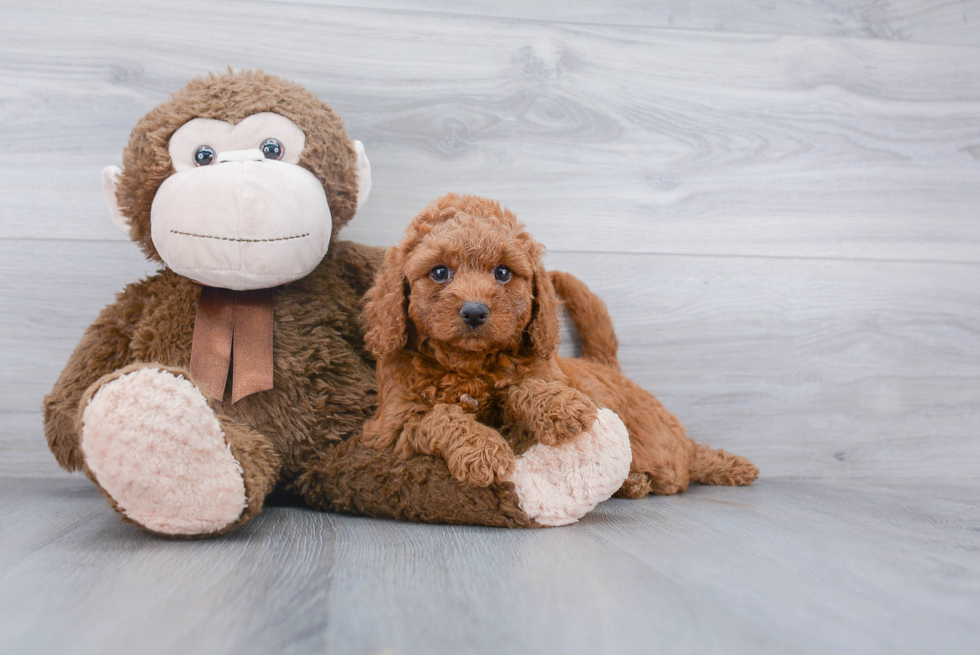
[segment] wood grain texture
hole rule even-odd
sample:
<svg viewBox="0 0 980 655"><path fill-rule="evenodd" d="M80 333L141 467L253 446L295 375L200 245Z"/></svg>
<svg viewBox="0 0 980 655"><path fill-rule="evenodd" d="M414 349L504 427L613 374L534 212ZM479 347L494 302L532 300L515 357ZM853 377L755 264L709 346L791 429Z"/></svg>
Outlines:
<svg viewBox="0 0 980 655"><path fill-rule="evenodd" d="M693 438L749 456L770 476L835 477L973 477L980 471L977 401L980 395L980 266L972 264L690 256L662 256L558 252L549 254L548 267L574 272L608 303L619 337L624 371L663 400L687 426ZM10 346L0 351L0 376L7 391L0 400L0 413L36 412L85 328L114 293L149 267L131 243L42 241L0 243L0 325ZM8 446L26 466L24 474L36 474L47 463L39 416L21 424ZM52 269L34 279L8 282L34 261L59 261L74 260L72 271Z"/></svg>
<svg viewBox="0 0 980 655"><path fill-rule="evenodd" d="M130 242L14 241L0 241L0 332L3 336L0 351L0 378L4 391L0 405L0 411L31 411L40 409L43 396L50 390L82 335L105 305L111 303L126 284L134 282L157 269L148 262L136 246Z"/></svg>
<svg viewBox="0 0 980 655"><path fill-rule="evenodd" d="M307 653L316 652L327 624L329 576L324 575L333 545L329 514L287 509L265 515L255 527L216 542L163 541L130 529L111 513L97 489L80 476L65 480L3 480L0 543L0 634L5 653Z"/></svg>
<svg viewBox="0 0 980 655"><path fill-rule="evenodd" d="M592 286L607 302L620 337L623 371L662 399L684 421L693 438L755 458L768 474L796 476L975 476L980 470L980 419L977 402L980 397L980 267L973 265L884 262L813 261L792 259L618 256L553 252L548 266L572 271Z"/></svg>
<svg viewBox="0 0 980 655"><path fill-rule="evenodd" d="M980 4L975 0L837 0L831 2L814 2L810 0L783 0L776 2L753 0L734 2L727 0L628 0L565 0L558 2L543 0L481 0L461 2L457 0L271 0L276 2L386 9L410 12L436 12L478 17L512 18L526 20L735 32L785 34L831 37L853 37L905 41L980 45Z"/></svg>
<svg viewBox="0 0 980 655"><path fill-rule="evenodd" d="M568 24L280 3L78 3L50 1L2 10L8 36L0 44L1 136L19 155L0 162L3 238L122 239L107 222L98 185L101 166L118 161L129 130L139 117L194 75L228 66L263 67L305 84L339 109L354 136L365 142L374 163L376 192L346 233L350 239L390 245L421 206L450 189L494 196L539 225L539 236L555 250L960 261L980 262L980 57L976 48L883 41Z"/></svg>
<svg viewBox="0 0 980 655"><path fill-rule="evenodd" d="M0 649L5 653L614 653L655 651L677 653L973 653L980 637L980 155L980 2L948 0L572 2L432 2L376 0L186 2L44 0L0 5L0 141L0 453ZM763 480L744 489L697 487L678 497L606 502L578 525L554 530L520 531L400 524L274 506L240 532L203 543L162 541L122 523L87 479L58 470L44 443L39 405L86 327L123 286L154 270L108 221L98 185L102 166L117 162L135 121L193 76L228 66L265 68L307 86L335 107L368 150L374 167L374 196L343 234L348 239L388 246L422 205L450 189L493 196L515 210L550 251L548 266L575 272L607 301L619 332L624 369L679 414L694 438L747 455L761 464Z"/></svg>
<svg viewBox="0 0 980 655"><path fill-rule="evenodd" d="M13 478L63 478L69 475L59 467L45 440L43 425L43 415L39 409L33 411L15 412L0 412L0 479Z"/></svg>
<svg viewBox="0 0 980 655"><path fill-rule="evenodd" d="M157 539L121 522L86 479L0 481L0 633L5 653L339 653L615 653L656 651L675 653L972 653L980 636L980 519L977 484L940 482L766 481L745 489L696 488L681 497L608 501L576 526L533 531L416 525L318 513L298 508L271 508L242 531L211 541L174 542Z"/></svg>
<svg viewBox="0 0 980 655"><path fill-rule="evenodd" d="M611 304L627 371L676 410L696 438L755 457L769 476L972 475L980 466L978 262L980 253L980 59L975 48L869 40L684 31L296 4L204 4L100 3L98 13L65 1L0 8L9 36L0 42L0 134L18 156L0 159L0 373L5 469L50 473L35 414L83 330L123 286L154 268L108 222L97 181L102 164L116 162L129 130L141 115L196 73L225 66L263 66L309 86L334 104L372 153L375 195L343 236L369 243L392 244L419 207L449 188L485 193L511 206L551 251L551 265L581 275Z"/></svg>

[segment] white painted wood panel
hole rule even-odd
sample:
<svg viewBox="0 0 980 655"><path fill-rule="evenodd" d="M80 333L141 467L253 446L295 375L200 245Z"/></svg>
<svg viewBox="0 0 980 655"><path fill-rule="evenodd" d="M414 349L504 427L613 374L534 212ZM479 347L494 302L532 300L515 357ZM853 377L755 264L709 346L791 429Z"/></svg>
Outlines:
<svg viewBox="0 0 980 655"><path fill-rule="evenodd" d="M45 2L3 9L6 36L0 43L0 137L18 155L0 160L1 238L122 239L107 222L97 181L102 165L117 162L134 121L193 75L230 66L263 67L305 84L336 106L374 160L374 197L347 231L352 239L378 244L392 243L410 217L434 197L452 189L494 196L540 226L539 234L552 248L629 252L969 261L980 259L980 52L977 48L882 41L582 25L276 3L227 4L98 3Z"/></svg>
<svg viewBox="0 0 980 655"><path fill-rule="evenodd" d="M84 331L105 305L111 303L126 284L133 282L156 270L132 243L39 240L33 241L0 241L0 336L0 382L4 389L0 411L16 412L40 409L43 396L50 390Z"/></svg>
<svg viewBox="0 0 980 655"><path fill-rule="evenodd" d="M685 422L694 438L750 456L771 476L975 476L980 470L978 398L980 391L980 264L577 253L560 251L549 254L549 267L575 272L608 302L620 340L623 367L636 381L660 397ZM130 243L41 241L0 243L0 322L6 346L0 353L0 379L7 391L0 400L0 412L35 412L85 328L116 291L150 267ZM73 261L72 271L54 268L27 280L16 274L35 261ZM46 461L39 419L33 425L39 447L36 460Z"/></svg>
<svg viewBox="0 0 980 655"><path fill-rule="evenodd" d="M685 422L693 438L756 458L770 475L839 477L874 475L908 477L977 476L980 470L980 269L977 265L782 259L551 253L549 266L575 272L607 301L620 338L622 367L632 378L660 397Z"/></svg>
<svg viewBox="0 0 980 655"><path fill-rule="evenodd" d="M13 478L25 479L34 478L66 478L70 475L60 468L47 446L43 429L43 417L39 407L35 407L21 412L0 412L0 479Z"/></svg>
<svg viewBox="0 0 980 655"><path fill-rule="evenodd" d="M380 245L392 244L417 209L446 190L472 191L495 197L512 207L550 249L552 265L578 273L608 300L620 334L624 366L636 380L662 397L699 439L748 454L773 476L970 476L979 469L980 301L980 57L976 48L881 39L823 38L628 27L631 9L613 5L597 24L481 17L479 10L407 12L307 4L148 3L45 2L0 7L6 31L0 43L0 137L11 155L0 158L0 409L4 424L2 470L27 475L53 472L40 435L39 406L85 327L122 286L154 268L110 226L97 181L102 165L118 161L129 130L138 118L195 74L225 66L262 66L305 84L335 105L374 158L375 192L367 207L346 230L344 237ZM936 4L919 16L925 26L949 6ZM846 12L847 4L810 7L811 11Z"/></svg>
<svg viewBox="0 0 980 655"><path fill-rule="evenodd" d="M980 45L980 3L975 0L835 0L831 2L815 2L811 0L746 0L735 2L727 0L563 0L559 2L542 0L272 0L277 2L387 9L405 12L437 12L479 17L508 18L539 21L656 27L692 30L805 35L831 37L853 37L905 41Z"/></svg>

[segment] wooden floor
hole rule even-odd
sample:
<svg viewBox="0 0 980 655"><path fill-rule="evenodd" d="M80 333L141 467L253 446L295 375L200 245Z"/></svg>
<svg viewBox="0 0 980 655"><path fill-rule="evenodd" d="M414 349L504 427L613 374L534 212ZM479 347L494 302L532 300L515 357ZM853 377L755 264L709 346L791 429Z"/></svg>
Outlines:
<svg viewBox="0 0 980 655"><path fill-rule="evenodd" d="M760 653L976 653L980 642L980 0L473 0L167 0L0 0L0 527L0 653ZM373 195L341 237L389 246L420 207L449 190L489 195L512 208L549 251L548 266L575 272L607 301L617 327L624 369L677 413L695 438L748 456L759 464L764 478L751 489L698 488L681 497L607 502L577 527L528 532L398 524L279 506L237 534L205 542L160 541L120 522L90 484L59 472L42 439L40 405L86 326L122 286L155 269L110 223L98 183L103 166L117 163L135 121L192 77L231 66L264 69L305 85L335 107L372 158Z"/></svg>
<svg viewBox="0 0 980 655"><path fill-rule="evenodd" d="M747 489L695 488L680 497L608 501L576 526L533 531L417 525L327 514L294 507L273 507L240 533L203 543L159 540L119 521L94 488L82 479L0 480L0 631L5 653L447 653L975 653L980 634L980 484L919 482L765 480Z"/></svg>

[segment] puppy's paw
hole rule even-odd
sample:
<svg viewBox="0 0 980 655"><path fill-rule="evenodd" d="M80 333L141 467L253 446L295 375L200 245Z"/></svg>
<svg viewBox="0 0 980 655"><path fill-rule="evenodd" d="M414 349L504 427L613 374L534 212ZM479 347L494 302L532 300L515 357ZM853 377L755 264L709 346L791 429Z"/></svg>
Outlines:
<svg viewBox="0 0 980 655"><path fill-rule="evenodd" d="M595 404L584 394L575 389L568 387L563 387L549 399L545 415L537 435L538 441L546 446L558 445L575 439L592 426L595 421L598 409Z"/></svg>
<svg viewBox="0 0 980 655"><path fill-rule="evenodd" d="M451 474L460 482L483 487L488 486L496 480L508 478L514 469L516 459L508 443L494 429L480 426L485 429L474 432L468 437L466 443L460 445L447 454L446 461Z"/></svg>

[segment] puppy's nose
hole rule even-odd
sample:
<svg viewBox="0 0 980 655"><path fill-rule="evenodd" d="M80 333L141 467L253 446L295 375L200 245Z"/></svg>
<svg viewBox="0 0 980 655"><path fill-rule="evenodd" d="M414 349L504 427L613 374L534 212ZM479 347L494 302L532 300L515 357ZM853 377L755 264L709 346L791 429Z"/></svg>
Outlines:
<svg viewBox="0 0 980 655"><path fill-rule="evenodd" d="M489 315L489 308L484 303L468 302L463 304L459 312L462 319L471 329L475 329L484 323L487 319Z"/></svg>

